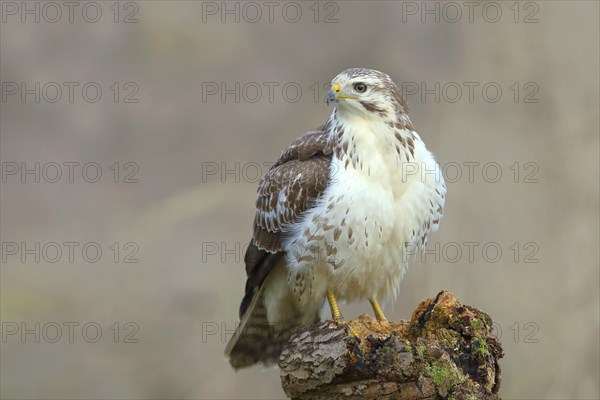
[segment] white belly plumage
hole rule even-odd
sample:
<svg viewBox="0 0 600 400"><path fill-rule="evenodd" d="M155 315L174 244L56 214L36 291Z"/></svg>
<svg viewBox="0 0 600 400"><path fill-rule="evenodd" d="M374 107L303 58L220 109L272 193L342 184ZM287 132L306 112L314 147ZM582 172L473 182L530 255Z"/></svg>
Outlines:
<svg viewBox="0 0 600 400"><path fill-rule="evenodd" d="M417 246L425 242L429 229L435 230L439 221L438 207L443 205L445 190L442 174L432 155L415 133L415 149L411 167L397 152L376 152L362 162L362 168L355 168L334 155L330 170L330 183L318 204L307 212L303 220L293 226L286 238L285 247L287 254L287 281L301 310L319 298L322 303L326 290L332 290L339 299L350 301L373 298L385 302L396 295L400 282L408 267L407 263L409 256L415 252Z"/></svg>

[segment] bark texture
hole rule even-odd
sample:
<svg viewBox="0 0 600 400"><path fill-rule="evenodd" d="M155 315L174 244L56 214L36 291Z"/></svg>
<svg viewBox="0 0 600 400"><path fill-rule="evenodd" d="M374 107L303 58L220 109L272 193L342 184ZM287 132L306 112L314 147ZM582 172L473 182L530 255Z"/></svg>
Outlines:
<svg viewBox="0 0 600 400"><path fill-rule="evenodd" d="M380 400L395 399L499 399L500 377L499 359L503 356L501 345L496 337L491 334L492 320L486 313L470 306L463 306L450 292L442 291L435 297L422 301L414 312L410 321L382 323L367 315L361 315L356 320L336 322L326 321L301 329L293 335L283 350L279 363L283 389L290 399L376 399Z"/></svg>

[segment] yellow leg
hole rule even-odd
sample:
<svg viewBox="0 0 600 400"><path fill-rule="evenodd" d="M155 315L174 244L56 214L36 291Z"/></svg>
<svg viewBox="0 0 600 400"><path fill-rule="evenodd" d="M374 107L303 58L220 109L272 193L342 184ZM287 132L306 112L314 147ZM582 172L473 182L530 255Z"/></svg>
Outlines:
<svg viewBox="0 0 600 400"><path fill-rule="evenodd" d="M382 322L387 321L387 319L384 314L380 306L376 300L374 299L370 299L370 302L376 316L377 320Z"/></svg>
<svg viewBox="0 0 600 400"><path fill-rule="evenodd" d="M327 297L330 307L333 320L340 320L343 318L341 313L340 313L334 293L328 289L327 293Z"/></svg>

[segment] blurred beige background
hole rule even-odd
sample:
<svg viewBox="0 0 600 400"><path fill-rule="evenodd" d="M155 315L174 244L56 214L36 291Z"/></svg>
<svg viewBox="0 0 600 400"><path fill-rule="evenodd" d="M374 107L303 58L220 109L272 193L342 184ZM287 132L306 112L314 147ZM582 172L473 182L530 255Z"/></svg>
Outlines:
<svg viewBox="0 0 600 400"><path fill-rule="evenodd" d="M417 256L403 282L397 302L384 308L392 319L408 318L420 300L448 288L464 302L489 312L504 346L502 397L508 399L599 399L599 103L598 2L476 3L470 23L467 7L457 2L462 15L438 2L439 16L422 14L422 3L378 2L296 3L303 14L296 16L296 6L276 1L270 23L267 4L257 2L263 17L244 3L228 2L228 9L239 8L239 23L222 9L221 2L143 1L121 2L78 3L70 23L66 7L59 19L56 10L39 3L40 21L23 12L21 2L2 2L1 47L1 156L4 173L1 194L1 232L3 247L1 274L1 394L2 398L205 399L284 399L277 370L256 368L234 373L222 355L235 324L245 278L241 257L250 236L257 178L294 138L324 121L332 109L323 103L325 85L340 71L357 65L383 70L417 94L407 95L415 128L454 178L459 165L462 176L448 183L447 203L440 231L431 236L428 257ZM83 180L81 166L94 161L103 173L97 184ZM209 94L208 89L233 88L240 83L238 104L233 95ZM370 310L365 303L343 307L348 318ZM40 183L32 174L21 177L21 167L32 168L40 162ZM70 183L64 162L80 162ZM53 184L54 163L64 166L62 178ZM422 98L421 83L434 92L437 81L441 89ZM38 94L21 97L21 82ZM77 82L72 103L65 82ZM97 85L103 90L101 100L91 103ZM76 242L71 263L65 242ZM90 262L97 246L103 251L97 262ZM63 87L62 97L54 103L56 85ZM500 99L492 103L497 86L503 91ZM468 178L468 163L479 162ZM85 179L93 180L96 171L89 168ZM274 86L272 102L265 84ZM33 331L22 338L22 327ZM472 260L467 250L475 242ZM467 85L475 87L472 100Z"/></svg>

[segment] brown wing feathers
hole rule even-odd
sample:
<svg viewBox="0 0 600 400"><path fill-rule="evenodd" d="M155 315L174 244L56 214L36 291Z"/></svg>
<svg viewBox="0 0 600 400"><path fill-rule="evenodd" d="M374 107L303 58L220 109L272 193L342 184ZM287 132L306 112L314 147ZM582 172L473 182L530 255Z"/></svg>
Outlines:
<svg viewBox="0 0 600 400"><path fill-rule="evenodd" d="M240 306L240 319L251 302L253 295L273 268L284 254L280 237L288 225L298 221L306 210L310 208L323 192L327 186L332 149L327 140L327 123L320 128L306 133L291 144L284 152L259 183L253 237L245 255L247 279L244 297Z"/></svg>

